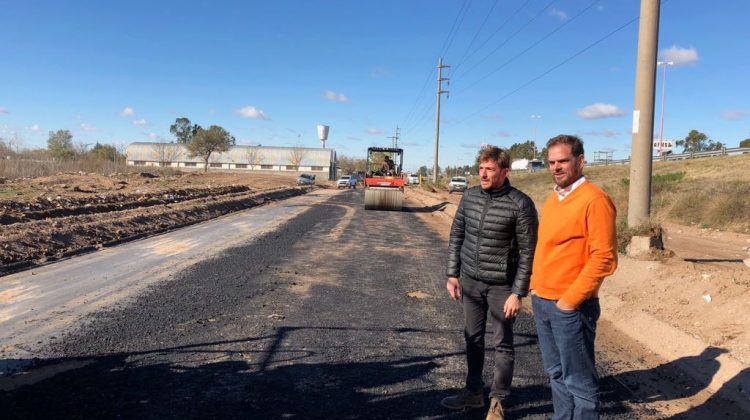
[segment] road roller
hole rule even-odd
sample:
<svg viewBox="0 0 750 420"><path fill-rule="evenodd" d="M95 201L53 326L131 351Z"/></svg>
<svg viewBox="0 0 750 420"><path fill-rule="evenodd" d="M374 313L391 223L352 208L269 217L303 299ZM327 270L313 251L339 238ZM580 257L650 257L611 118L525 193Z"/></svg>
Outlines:
<svg viewBox="0 0 750 420"><path fill-rule="evenodd" d="M378 210L401 211L403 203L404 189L406 181L402 174L403 158L403 150L399 148L370 147L367 151L367 161L366 161L364 202L366 210Z"/></svg>

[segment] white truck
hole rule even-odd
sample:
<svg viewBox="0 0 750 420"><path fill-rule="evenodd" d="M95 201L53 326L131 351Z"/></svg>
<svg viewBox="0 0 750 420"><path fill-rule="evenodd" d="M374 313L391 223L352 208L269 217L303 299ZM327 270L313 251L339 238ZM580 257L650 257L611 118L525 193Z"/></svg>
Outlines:
<svg viewBox="0 0 750 420"><path fill-rule="evenodd" d="M524 159L526 158L514 160L511 164L511 171L523 171L534 172L539 171L544 169L544 162L539 159Z"/></svg>

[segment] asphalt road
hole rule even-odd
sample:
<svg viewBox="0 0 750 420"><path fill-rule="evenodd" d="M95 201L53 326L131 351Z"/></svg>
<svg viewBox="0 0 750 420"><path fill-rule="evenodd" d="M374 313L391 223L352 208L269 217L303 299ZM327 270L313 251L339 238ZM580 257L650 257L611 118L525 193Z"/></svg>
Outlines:
<svg viewBox="0 0 750 420"><path fill-rule="evenodd" d="M460 307L448 298L444 286L445 242L424 226L416 215L425 209L414 207L402 212L364 211L362 190L332 192L323 200L289 199L288 206L302 209L263 234L251 235L206 259L194 255L195 265L164 266L154 275L164 280L152 282L134 297L82 317L73 331L43 342L45 358L33 360L27 375L17 375L15 382L0 382L0 418L250 418L269 419L484 418L485 410L448 413L438 401L463 384L464 368ZM516 360L515 391L507 403L507 418L549 418L552 413L550 394L542 367L532 320L524 312L516 322ZM604 377L605 418L641 418L646 414L633 411L630 394L613 379ZM492 367L489 361L484 369L488 375Z"/></svg>

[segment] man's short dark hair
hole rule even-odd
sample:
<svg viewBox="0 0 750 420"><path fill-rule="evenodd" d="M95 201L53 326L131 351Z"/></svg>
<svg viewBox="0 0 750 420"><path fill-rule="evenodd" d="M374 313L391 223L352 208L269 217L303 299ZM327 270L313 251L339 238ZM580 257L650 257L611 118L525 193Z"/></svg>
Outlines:
<svg viewBox="0 0 750 420"><path fill-rule="evenodd" d="M485 145L480 149L478 159L478 163L487 160L492 160L497 161L498 165L502 168L506 169L510 168L510 156L507 150L498 147L493 145Z"/></svg>
<svg viewBox="0 0 750 420"><path fill-rule="evenodd" d="M562 144L567 145L571 147L572 156L577 157L583 155L584 153L583 141L579 137L572 135L564 135L562 134L552 138L547 142L546 146L548 150L553 146Z"/></svg>

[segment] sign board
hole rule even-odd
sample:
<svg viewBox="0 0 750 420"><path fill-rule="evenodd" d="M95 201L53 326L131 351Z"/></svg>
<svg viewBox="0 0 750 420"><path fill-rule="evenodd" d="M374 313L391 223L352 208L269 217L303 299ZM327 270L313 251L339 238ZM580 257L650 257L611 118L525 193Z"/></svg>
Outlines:
<svg viewBox="0 0 750 420"><path fill-rule="evenodd" d="M659 139L654 139L653 142L653 149L657 151L661 150L662 154L664 152L670 152L673 150L674 142L671 140L662 140L661 143L661 148Z"/></svg>

